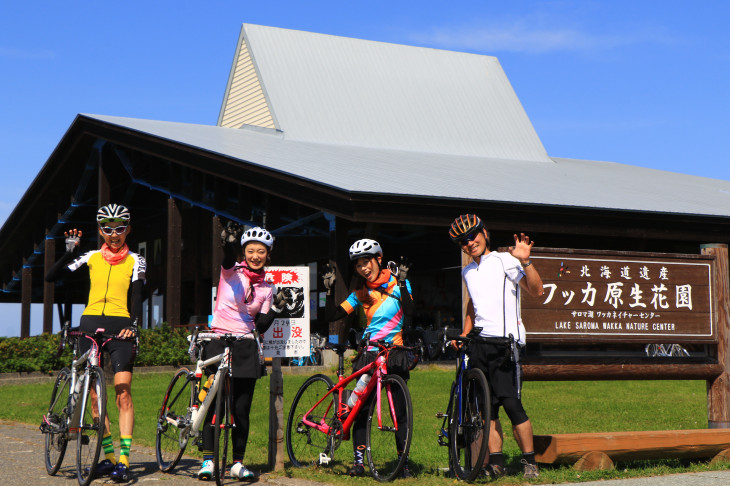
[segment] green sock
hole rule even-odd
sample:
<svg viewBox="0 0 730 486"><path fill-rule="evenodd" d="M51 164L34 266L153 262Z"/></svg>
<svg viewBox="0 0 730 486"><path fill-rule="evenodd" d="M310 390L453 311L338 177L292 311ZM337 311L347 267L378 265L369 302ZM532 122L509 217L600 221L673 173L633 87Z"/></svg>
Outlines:
<svg viewBox="0 0 730 486"><path fill-rule="evenodd" d="M132 439L132 435L122 435L120 441L121 445L120 450L120 457L119 461L123 464L128 467L129 465L129 454L131 446Z"/></svg>
<svg viewBox="0 0 730 486"><path fill-rule="evenodd" d="M108 433L103 436L102 441L102 445L106 459L115 464L117 463L111 433Z"/></svg>

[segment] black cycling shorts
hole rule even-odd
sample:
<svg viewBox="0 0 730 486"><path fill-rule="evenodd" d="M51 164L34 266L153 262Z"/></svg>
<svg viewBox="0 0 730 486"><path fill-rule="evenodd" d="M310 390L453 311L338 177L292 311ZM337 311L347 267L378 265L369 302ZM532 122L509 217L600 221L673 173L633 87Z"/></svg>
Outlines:
<svg viewBox="0 0 730 486"><path fill-rule="evenodd" d="M105 345L104 350L109 352L113 373L124 371L133 372L133 363L136 356L136 350L135 346L132 342L112 340ZM80 331L92 333L100 328L104 328L104 333L117 335L125 328L131 326L131 319L127 317L82 315L80 322ZM81 355L91 347L91 340L85 337L81 337L79 342ZM103 366L103 362L104 352L102 352L100 358L100 366Z"/></svg>
<svg viewBox="0 0 730 486"><path fill-rule="evenodd" d="M498 403L500 398L519 398L521 385L518 381L517 371L520 364L513 361L510 357L509 347L505 346L488 343L471 343L469 346L470 367L481 369L485 374L488 380L492 397L493 404Z"/></svg>

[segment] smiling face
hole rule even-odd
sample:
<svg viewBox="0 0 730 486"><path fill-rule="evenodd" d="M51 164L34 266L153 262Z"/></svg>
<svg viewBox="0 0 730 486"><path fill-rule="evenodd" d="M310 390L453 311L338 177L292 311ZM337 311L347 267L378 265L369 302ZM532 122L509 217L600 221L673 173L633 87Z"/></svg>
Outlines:
<svg viewBox="0 0 730 486"><path fill-rule="evenodd" d="M269 253L268 247L261 243L257 242L249 242L244 249L244 258L248 266L252 270L258 270L264 267L267 262Z"/></svg>
<svg viewBox="0 0 730 486"><path fill-rule="evenodd" d="M377 279L380 273L382 257L378 255L379 256L361 257L354 261L354 266L357 273L368 281L373 282Z"/></svg>
<svg viewBox="0 0 730 486"><path fill-rule="evenodd" d="M483 254L489 253L488 246L488 241L486 237L486 230L482 229L476 234L475 234L473 239L467 238L463 239L460 244L463 252L476 260L480 258Z"/></svg>
<svg viewBox="0 0 730 486"><path fill-rule="evenodd" d="M119 251L124 245L126 241L126 238L130 231L130 227L127 223L121 222L108 222L100 224L99 228L99 233L103 238L107 246L114 252Z"/></svg>

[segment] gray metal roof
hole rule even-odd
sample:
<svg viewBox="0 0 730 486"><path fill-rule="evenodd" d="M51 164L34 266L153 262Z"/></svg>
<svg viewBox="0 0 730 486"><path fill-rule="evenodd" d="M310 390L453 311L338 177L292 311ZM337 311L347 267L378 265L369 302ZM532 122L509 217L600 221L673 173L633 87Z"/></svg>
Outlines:
<svg viewBox="0 0 730 486"><path fill-rule="evenodd" d="M367 192L435 198L447 198L618 210L730 217L730 181L693 176L609 162L553 158L551 163L456 155L307 142L289 139L280 132L250 127L242 129L94 115L85 115L97 120L232 158L343 190L361 193ZM364 173L378 174L377 182L371 177L363 177Z"/></svg>
<svg viewBox="0 0 730 486"><path fill-rule="evenodd" d="M496 57L340 37L257 25L243 24L239 48L247 48L251 58L238 62L253 63L277 129L283 131L286 140L355 146L373 149L388 149L552 163L500 65ZM241 84L232 73L226 94ZM241 78L251 76L249 69L236 71L235 63L231 73L241 72Z"/></svg>

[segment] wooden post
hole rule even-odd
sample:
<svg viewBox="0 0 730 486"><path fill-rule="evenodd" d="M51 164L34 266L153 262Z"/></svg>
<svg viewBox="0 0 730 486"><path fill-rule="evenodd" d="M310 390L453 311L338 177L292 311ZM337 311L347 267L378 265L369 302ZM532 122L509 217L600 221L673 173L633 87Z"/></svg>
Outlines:
<svg viewBox="0 0 730 486"><path fill-rule="evenodd" d="M181 313L181 254L182 232L182 219L180 211L173 198L168 198L168 224L167 247L167 277L165 298L166 304L166 320L170 326L180 325Z"/></svg>
<svg viewBox="0 0 730 486"><path fill-rule="evenodd" d="M272 369L270 379L269 439L268 458L269 468L275 471L284 471L284 429L283 392L283 379L281 367L281 358L276 357L272 359Z"/></svg>
<svg viewBox="0 0 730 486"><path fill-rule="evenodd" d="M33 271L30 267L23 264L22 283L20 298L20 337L25 338L30 337L30 306L33 296Z"/></svg>
<svg viewBox="0 0 730 486"><path fill-rule="evenodd" d="M461 294L462 310L462 315L461 328L463 331L465 318L467 313L467 304L470 298L467 286L463 278L461 278L462 288ZM461 258L461 270L473 261L471 257L460 250Z"/></svg>
<svg viewBox="0 0 730 486"><path fill-rule="evenodd" d="M53 333L53 307L55 296L55 282L44 282L43 313L43 333ZM44 249L44 275L48 273L54 264L55 254L55 238L47 235L45 240Z"/></svg>
<svg viewBox="0 0 730 486"><path fill-rule="evenodd" d="M221 233L223 229L219 216L213 216L212 220L211 251L211 279L212 287L217 289L220 278L220 273L223 256L223 250L221 242ZM214 306L211 299L211 305L210 314L212 314Z"/></svg>
<svg viewBox="0 0 730 486"><path fill-rule="evenodd" d="M21 304L21 323L20 338L28 338L30 334L31 306L32 300L32 271L31 267L24 264L22 271Z"/></svg>
<svg viewBox="0 0 730 486"><path fill-rule="evenodd" d="M103 160L102 156L103 144L97 148L98 162L98 179L97 183L98 199L98 207L101 207L110 203L110 184L103 166ZM97 232L97 240L98 246L100 249L104 241L103 237Z"/></svg>
<svg viewBox="0 0 730 486"><path fill-rule="evenodd" d="M347 283L345 279L343 271L346 267L348 261L345 257L348 246L346 239L347 228L342 219L330 215L327 219L330 221L329 246L329 264L335 269L336 275L335 287L334 291L335 301L338 304L344 300L347 296ZM328 340L333 343L340 344L347 339L345 332L345 320L334 321L329 323L329 333Z"/></svg>
<svg viewBox="0 0 730 486"><path fill-rule="evenodd" d="M728 246L724 244L708 244L702 246L702 254L715 256L715 263L713 279L713 285L715 289L716 319L718 341L716 357L719 363L724 369L723 373L715 379L707 381L708 428L730 428L730 324L729 320L730 316L728 298L730 300L728 266L729 262L728 255Z"/></svg>

